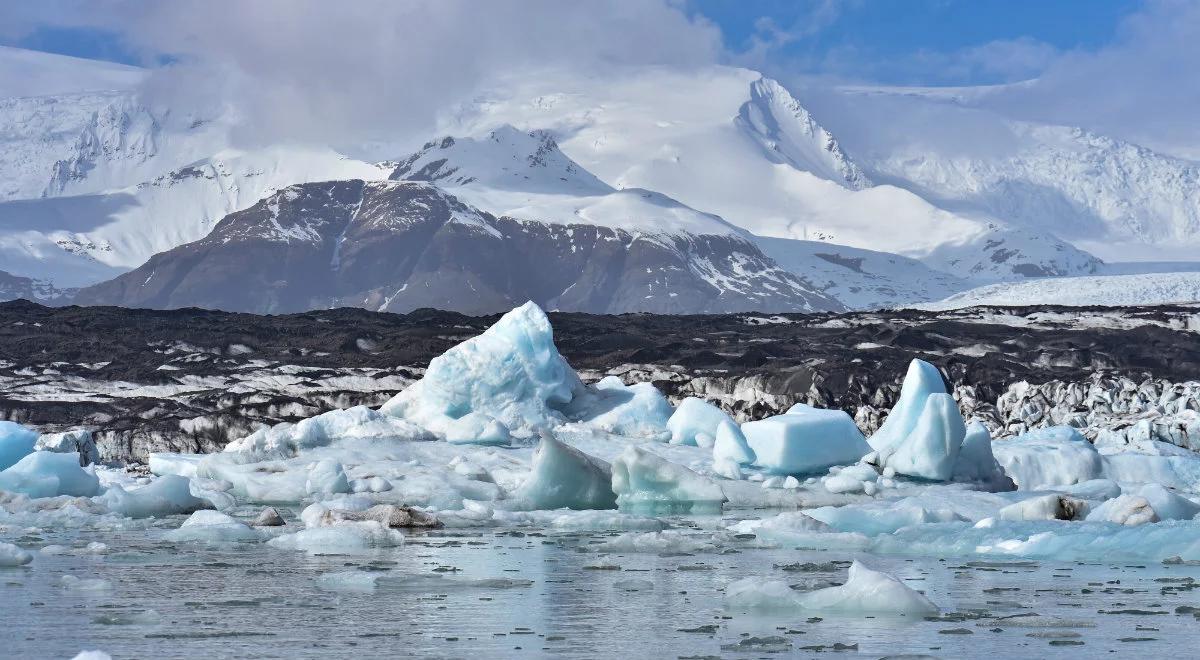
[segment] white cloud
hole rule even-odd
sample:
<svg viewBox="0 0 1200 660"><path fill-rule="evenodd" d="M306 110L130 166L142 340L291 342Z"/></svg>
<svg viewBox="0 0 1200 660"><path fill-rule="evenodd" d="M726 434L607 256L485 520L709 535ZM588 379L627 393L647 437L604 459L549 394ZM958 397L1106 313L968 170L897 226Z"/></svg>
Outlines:
<svg viewBox="0 0 1200 660"><path fill-rule="evenodd" d="M671 0L560 2L553 0L357 0L353 2L325 2L318 0L174 0L167 2L122 1L97 4L58 0L34 17L29 10L0 11L0 23L33 27L42 24L91 27L117 32L129 47L151 59L167 53L177 62L156 72L147 91L156 96L233 106L245 121L243 139L305 138L326 141L364 140L404 131L417 132L431 128L438 111L466 97L491 76L520 69L556 67L584 70L633 64L700 65L715 61L721 51L720 31L700 18L690 18Z"/></svg>
<svg viewBox="0 0 1200 660"><path fill-rule="evenodd" d="M1066 53L1050 62L1034 84L1013 89L988 100L991 107L1016 117L1080 126L1167 152L1200 159L1200 123L1196 120L1200 97L1200 3L1186 0L1158 0L1124 22L1116 42L1095 51Z"/></svg>

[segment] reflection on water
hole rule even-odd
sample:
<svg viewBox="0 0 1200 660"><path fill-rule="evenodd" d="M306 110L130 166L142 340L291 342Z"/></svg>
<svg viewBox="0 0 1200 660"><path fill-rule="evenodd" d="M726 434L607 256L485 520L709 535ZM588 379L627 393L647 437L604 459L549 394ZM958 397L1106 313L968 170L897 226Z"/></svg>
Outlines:
<svg viewBox="0 0 1200 660"><path fill-rule="evenodd" d="M615 534L520 530L446 531L410 536L407 546L351 556L311 556L255 544L218 547L160 542L163 532L183 521L181 516L152 529L91 532L41 530L18 539L26 548L58 543L78 548L95 539L109 544L107 554L39 554L31 566L0 570L0 617L7 631L3 657L70 657L82 649L102 649L118 657L237 656L292 658L366 656L480 657L754 657L781 652L802 657L825 651L873 657L904 653L949 657L1050 657L1109 654L1174 655L1200 641L1195 613L1198 566L973 561L867 556L869 565L894 573L941 605L944 614L928 619L833 615L799 611L770 613L729 611L722 606L722 588L747 574L782 580L805 590L843 582L848 560L863 557L839 552L760 547L755 539L722 537L704 551L689 554L601 553L595 549ZM685 530L711 542L711 521L676 521Z"/></svg>

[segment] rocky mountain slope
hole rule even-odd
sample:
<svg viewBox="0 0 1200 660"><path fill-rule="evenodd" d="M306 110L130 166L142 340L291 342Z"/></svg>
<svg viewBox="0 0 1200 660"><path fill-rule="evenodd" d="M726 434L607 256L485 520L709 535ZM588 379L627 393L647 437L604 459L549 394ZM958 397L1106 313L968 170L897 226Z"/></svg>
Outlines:
<svg viewBox="0 0 1200 660"><path fill-rule="evenodd" d="M151 258L144 266L111 281L82 290L75 298L81 303L163 308L192 306L271 313L344 306L396 312L428 306L471 313L495 313L531 298L549 308L588 312L633 311L680 313L781 309L803 311L839 309L843 306L776 265L733 229L651 193L628 191L613 194L622 208L641 206L713 225L718 232L660 231L653 233L619 225L541 222L492 215L467 204L437 186L423 181L367 182L352 180L294 186L222 221L208 237ZM651 227L667 224L635 214Z"/></svg>
<svg viewBox="0 0 1200 660"><path fill-rule="evenodd" d="M1192 307L1070 309L980 308L950 312L904 312L765 316L753 314L694 316L552 314L556 343L567 360L590 380L610 373L630 382L651 380L674 400L693 395L713 401L743 420L777 414L799 401L857 412L859 425L871 432L895 401L909 360L918 357L936 364L951 384L962 408L1002 435L1049 424L1088 420L1092 432L1111 431L1108 442L1160 440L1179 446L1200 448L1200 385L1192 381L1200 368L1200 311ZM107 459L144 459L148 451L212 451L257 425L301 418L336 407L381 403L421 374L431 358L487 328L497 317L473 317L424 309L400 316L347 308L270 317L193 309L158 311L95 307L48 308L25 302L0 303L0 417L56 430L81 424L95 430Z"/></svg>

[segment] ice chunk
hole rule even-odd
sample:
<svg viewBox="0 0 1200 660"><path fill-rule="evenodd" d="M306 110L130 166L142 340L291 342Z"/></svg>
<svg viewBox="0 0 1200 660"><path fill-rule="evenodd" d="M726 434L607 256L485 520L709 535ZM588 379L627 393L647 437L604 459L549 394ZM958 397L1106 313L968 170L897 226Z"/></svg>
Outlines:
<svg viewBox="0 0 1200 660"><path fill-rule="evenodd" d="M893 533L900 528L930 524L965 521L966 518L948 506L938 507L930 503L913 498L907 498L894 502L882 502L859 506L828 506L807 510L806 514L839 531L860 533L870 536Z"/></svg>
<svg viewBox="0 0 1200 660"><path fill-rule="evenodd" d="M396 547L403 544L404 540L403 534L387 527L377 521L364 521L342 522L334 525L314 527L291 534L283 535L270 540L269 545L283 549L299 550L314 554L352 554L366 552L376 548Z"/></svg>
<svg viewBox="0 0 1200 660"><path fill-rule="evenodd" d="M1104 476L1102 459L1095 448L1075 428L1060 426L1035 430L1013 439L994 442L991 446L997 460L1021 490L1047 490L1059 486L1077 484Z"/></svg>
<svg viewBox="0 0 1200 660"><path fill-rule="evenodd" d="M752 465L756 459L756 455L749 445L740 427L731 420L722 420L717 426L713 450L713 457L714 463L722 461L730 461L739 465Z"/></svg>
<svg viewBox="0 0 1200 660"><path fill-rule="evenodd" d="M263 533L228 515L217 511L203 510L194 512L178 529L167 532L163 537L169 541L180 542L226 543L258 541L265 537Z"/></svg>
<svg viewBox="0 0 1200 660"><path fill-rule="evenodd" d="M719 511L726 498L720 486L712 480L702 476L684 466L673 463L631 444L612 464L612 491L617 494L617 504L623 510L654 512L691 513Z"/></svg>
<svg viewBox="0 0 1200 660"><path fill-rule="evenodd" d="M566 419L559 410L584 391L583 383L554 347L551 324L544 313L535 303L530 302L509 312L485 332L454 347L432 360L423 378L395 396L382 407L382 412L422 423L444 417L456 419L472 412L484 413L502 423L515 434L525 436L553 427Z"/></svg>
<svg viewBox="0 0 1200 660"><path fill-rule="evenodd" d="M736 581L728 585L725 590L725 603L727 607L735 609L751 609L774 610L800 608L800 595L785 582L778 580L764 580L759 577L748 577Z"/></svg>
<svg viewBox="0 0 1200 660"><path fill-rule="evenodd" d="M871 449L849 415L839 410L825 410L796 405L785 414L743 424L741 428L756 457L756 464L776 474L801 474L819 472L832 466L855 463Z"/></svg>
<svg viewBox="0 0 1200 660"><path fill-rule="evenodd" d="M903 382L899 399L886 418L882 426L868 440L871 447L878 450L888 447L907 438L916 426L925 408L926 399L932 394L947 394L945 383L936 367L922 360L914 359L910 364Z"/></svg>
<svg viewBox="0 0 1200 660"><path fill-rule="evenodd" d="M167 475L156 479L148 485L129 491L117 484L113 484L102 494L101 499L111 512L132 518L143 518L169 516L176 514L190 514L194 511L213 508L209 500L193 496L191 489L191 482L181 476Z"/></svg>
<svg viewBox="0 0 1200 660"><path fill-rule="evenodd" d="M803 608L813 610L853 613L868 613L923 616L938 613L938 607L922 594L909 587L892 575L871 569L856 560L850 566L848 582L843 585L800 594L798 601Z"/></svg>
<svg viewBox="0 0 1200 660"><path fill-rule="evenodd" d="M729 459L718 459L713 461L712 470L713 474L720 477L731 480L741 480L744 476L742 472L741 467L737 462Z"/></svg>
<svg viewBox="0 0 1200 660"><path fill-rule="evenodd" d="M617 497L613 490L611 469L607 463L584 453L557 440L548 433L543 433L541 441L534 453L532 461L532 473L516 494L516 499L521 502L524 509L612 509L617 507Z"/></svg>
<svg viewBox="0 0 1200 660"><path fill-rule="evenodd" d="M1127 452L1102 456L1104 476L1122 483L1155 483L1175 489L1195 492L1200 491L1200 455L1190 451L1177 448L1180 453L1168 455L1149 454L1138 452Z"/></svg>
<svg viewBox="0 0 1200 660"><path fill-rule="evenodd" d="M189 479L173 475L167 475L156 479L148 485L128 491L118 484L112 484L100 498L112 512L131 518L147 518L194 512L213 507L209 501L196 497L191 493Z"/></svg>
<svg viewBox="0 0 1200 660"><path fill-rule="evenodd" d="M245 438L232 442L226 446L226 452L253 452L284 456L293 456L304 450L327 446L338 440L349 439L384 440L388 439L427 440L433 439L429 432L410 422L387 415L364 406L358 406L347 409L330 411L301 421L295 424L285 422L272 427L259 429ZM156 456L160 456L159 461L166 459L162 455L151 455L152 469Z"/></svg>
<svg viewBox="0 0 1200 660"><path fill-rule="evenodd" d="M471 412L459 418L450 420L441 424L438 430L442 432L446 441L455 444L471 444L496 446L509 444L511 437L509 430L504 424L483 413L477 412Z"/></svg>
<svg viewBox="0 0 1200 660"><path fill-rule="evenodd" d="M42 451L37 451L26 455L15 464L0 473L0 490L22 493L34 498L41 498L65 495L87 497L96 495L100 489L99 480L91 468L80 468L79 457L76 453L65 454Z"/></svg>
<svg viewBox="0 0 1200 660"><path fill-rule="evenodd" d="M1000 519L1010 521L1033 520L1076 520L1082 518L1086 513L1088 508L1085 502L1076 498L1059 494L1048 494L1023 500L1000 509L998 515Z"/></svg>
<svg viewBox="0 0 1200 660"><path fill-rule="evenodd" d="M1059 487L1055 490L1086 500L1101 501L1114 498L1122 494L1122 489L1116 482L1106 479L1093 479L1072 485Z"/></svg>
<svg viewBox="0 0 1200 660"><path fill-rule="evenodd" d="M992 450L992 439L986 426L978 421L974 421L967 426L965 435L953 469L952 480L957 481L979 483L993 490L1013 490L1016 486L996 460Z"/></svg>
<svg viewBox="0 0 1200 660"><path fill-rule="evenodd" d="M660 438L666 435L668 421L674 410L659 390L650 383L639 383L627 386L616 376L607 376L596 383L594 393L590 396L581 398L578 410L574 405L570 416L593 427L606 432L628 437L651 438Z"/></svg>
<svg viewBox="0 0 1200 660"><path fill-rule="evenodd" d="M1200 512L1200 504L1172 492L1159 484L1145 484L1137 494L1146 499L1150 504L1160 520L1193 520Z"/></svg>
<svg viewBox="0 0 1200 660"><path fill-rule="evenodd" d="M21 425L8 421L0 421L0 471L5 470L14 465L24 457L33 452L38 438L38 433Z"/></svg>
<svg viewBox="0 0 1200 660"><path fill-rule="evenodd" d="M1087 521L1111 522L1128 526L1133 526L1156 522L1160 519L1148 499L1139 495L1124 494L1104 502L1093 509L1087 516Z"/></svg>
<svg viewBox="0 0 1200 660"><path fill-rule="evenodd" d="M0 542L0 568L7 567L14 567L28 564L32 561L33 557L30 553L13 544L4 542Z"/></svg>
<svg viewBox="0 0 1200 660"><path fill-rule="evenodd" d="M666 530L653 532L631 532L622 534L608 541L592 546L595 551L611 553L686 553L714 551L715 547L710 537L701 537L676 530Z"/></svg>
<svg viewBox="0 0 1200 660"><path fill-rule="evenodd" d="M687 397L679 405L666 423L667 428L671 434L671 443L698 446L696 435L703 433L715 439L719 425L723 422L736 424L732 418L719 408L703 400L692 397Z"/></svg>
<svg viewBox="0 0 1200 660"><path fill-rule="evenodd" d="M893 441L877 450L879 465L893 468L897 474L939 481L947 481L952 477L966 433L965 424L954 400L949 394L935 393L926 397L920 415L908 434Z"/></svg>
<svg viewBox="0 0 1200 660"><path fill-rule="evenodd" d="M345 493L351 492L348 478L342 464L331 459L324 459L316 463L309 472L305 487L305 492L310 495L321 495Z"/></svg>
<svg viewBox="0 0 1200 660"><path fill-rule="evenodd" d="M100 463L100 456L91 432L86 429L74 429L64 432L44 434L36 440L35 449L60 453L79 453L81 466Z"/></svg>

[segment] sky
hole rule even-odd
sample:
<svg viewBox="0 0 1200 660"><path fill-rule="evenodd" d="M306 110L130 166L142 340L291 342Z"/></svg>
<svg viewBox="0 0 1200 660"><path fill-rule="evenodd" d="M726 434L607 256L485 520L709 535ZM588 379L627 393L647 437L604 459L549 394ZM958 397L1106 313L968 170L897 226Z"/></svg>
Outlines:
<svg viewBox="0 0 1200 660"><path fill-rule="evenodd" d="M895 85L967 85L1003 83L1037 75L1056 56L1064 52L1099 49L1113 41L1121 21L1145 8L1142 0L757 0L748 3L734 0L689 0L681 5L686 14L711 22L718 29L726 50L725 59L766 69L785 69L792 73ZM172 62L170 52L148 53L129 42L118 29L59 24L33 16L22 31L0 34L0 44L135 65Z"/></svg>
<svg viewBox="0 0 1200 660"><path fill-rule="evenodd" d="M1200 126L1193 118L1200 101L1200 0L632 0L487 0L358 0L348 3L319 0L159 0L42 0L36 3L0 3L0 44L153 67L147 90L167 100L237 107L249 134L264 139L301 135L322 138L406 127L418 132L432 124L435 113L470 95L490 78L517 70L552 67L585 73L631 65L689 67L728 64L755 68L794 87L810 85L968 86L1036 81L987 97L987 109L1016 118L1082 126L1170 152L1200 155Z"/></svg>

